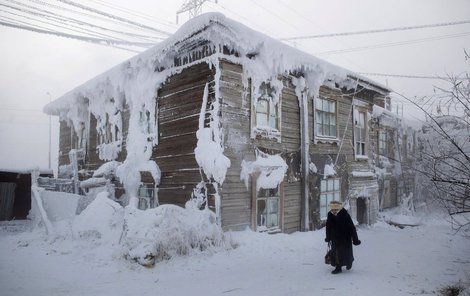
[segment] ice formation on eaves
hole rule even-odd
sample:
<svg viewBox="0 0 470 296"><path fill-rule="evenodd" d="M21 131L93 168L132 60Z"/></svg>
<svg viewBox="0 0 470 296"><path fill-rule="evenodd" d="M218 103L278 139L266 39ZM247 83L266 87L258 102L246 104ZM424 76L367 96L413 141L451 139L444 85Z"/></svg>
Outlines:
<svg viewBox="0 0 470 296"><path fill-rule="evenodd" d="M125 108L129 109L129 128L126 142L127 158L117 170L117 174L124 186L132 204L136 202L137 190L140 183L140 170L152 168L152 174L157 184L160 178L157 164L150 159L152 146L158 144L157 130L155 114L155 96L158 90L165 82L167 78L197 63L206 63L215 68L216 103L220 97L217 80L220 75L218 67L220 57L243 66L245 80L250 77L254 94L263 82L271 83L280 87L277 77L291 73L301 74L305 79L309 95L313 97L318 95L320 85L336 83L342 87L352 88L356 86L356 74L324 61L251 29L218 13L207 13L188 21L174 34L155 46L96 77L67 93L44 108L46 113L60 116L69 123L78 131L88 118L86 110L88 104L90 112L98 119L97 129L99 134L106 122L111 125L113 145L105 145L101 147L100 156L103 160L115 160L122 146L122 113ZM216 53L197 61L181 66L174 66L174 57L184 55L182 48L188 41L209 41ZM211 129L214 136L221 137L219 120L213 117ZM209 175L216 175L222 183L225 176L225 172L204 172ZM223 47L238 53L236 56L223 54ZM365 82L365 87L378 85L360 76L361 81ZM222 143L219 138L215 141L220 144L223 152ZM216 171L221 169L212 166Z"/></svg>

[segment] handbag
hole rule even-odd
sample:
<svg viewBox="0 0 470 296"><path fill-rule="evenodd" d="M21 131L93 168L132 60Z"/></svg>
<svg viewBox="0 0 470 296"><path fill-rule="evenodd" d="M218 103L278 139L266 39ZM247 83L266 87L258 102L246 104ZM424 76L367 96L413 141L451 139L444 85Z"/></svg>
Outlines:
<svg viewBox="0 0 470 296"><path fill-rule="evenodd" d="M332 251L330 243L328 243L327 252L325 256L325 264L330 265L332 260L333 253L333 249Z"/></svg>

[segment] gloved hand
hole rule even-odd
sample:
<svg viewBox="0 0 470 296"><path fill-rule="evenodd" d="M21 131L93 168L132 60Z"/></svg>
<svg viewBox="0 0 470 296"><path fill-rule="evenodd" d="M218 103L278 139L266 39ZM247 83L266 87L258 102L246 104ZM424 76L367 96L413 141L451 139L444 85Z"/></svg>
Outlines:
<svg viewBox="0 0 470 296"><path fill-rule="evenodd" d="M353 240L353 244L356 246L361 244L361 242L358 238L357 240Z"/></svg>

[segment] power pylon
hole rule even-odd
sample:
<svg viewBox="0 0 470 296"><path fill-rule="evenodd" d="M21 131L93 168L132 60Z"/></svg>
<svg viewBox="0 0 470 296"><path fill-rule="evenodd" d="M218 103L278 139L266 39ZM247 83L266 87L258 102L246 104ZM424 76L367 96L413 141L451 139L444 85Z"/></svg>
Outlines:
<svg viewBox="0 0 470 296"><path fill-rule="evenodd" d="M202 13L202 6L205 2L212 1L212 0L188 0L184 2L180 8L176 13L176 23L178 23L178 18L179 14L186 12L189 12L190 19ZM218 0L213 0L216 4Z"/></svg>

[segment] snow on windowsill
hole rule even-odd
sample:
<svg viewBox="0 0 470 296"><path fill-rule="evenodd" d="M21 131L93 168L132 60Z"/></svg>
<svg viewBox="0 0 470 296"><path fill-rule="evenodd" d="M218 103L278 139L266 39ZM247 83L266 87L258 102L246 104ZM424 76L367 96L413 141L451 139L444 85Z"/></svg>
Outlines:
<svg viewBox="0 0 470 296"><path fill-rule="evenodd" d="M364 161L368 160L370 158L366 155L355 155L355 159L357 160Z"/></svg>
<svg viewBox="0 0 470 296"><path fill-rule="evenodd" d="M375 177L375 173L370 171L352 171L351 173L353 177L360 177L364 178L371 177Z"/></svg>
<svg viewBox="0 0 470 296"><path fill-rule="evenodd" d="M334 143L338 144L340 143L340 139L336 137L331 137L321 136L315 135L314 138L314 143L323 143L330 144Z"/></svg>
<svg viewBox="0 0 470 296"><path fill-rule="evenodd" d="M257 126L252 129L252 138L260 138L258 137L269 139L275 139L279 142L281 142L281 132L277 129L267 126Z"/></svg>

